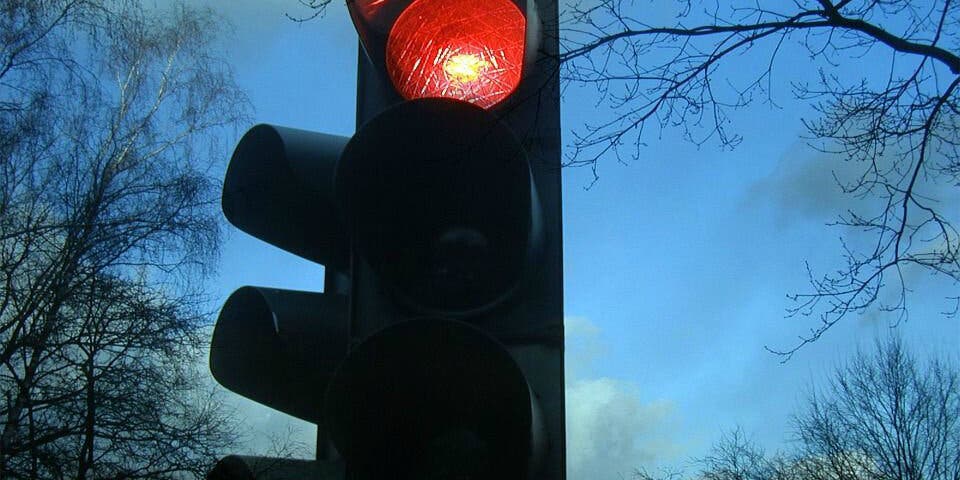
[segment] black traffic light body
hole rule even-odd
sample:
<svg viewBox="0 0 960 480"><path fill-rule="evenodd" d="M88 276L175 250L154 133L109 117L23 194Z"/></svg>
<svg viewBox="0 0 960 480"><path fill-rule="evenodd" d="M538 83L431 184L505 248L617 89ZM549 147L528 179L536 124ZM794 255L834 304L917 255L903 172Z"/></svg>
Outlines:
<svg viewBox="0 0 960 480"><path fill-rule="evenodd" d="M269 126L254 127L237 146L224 187L224 211L231 222L256 237L327 266L325 294L245 287L233 294L221 313L211 347L211 369L227 389L318 425L318 464L281 463L287 472L301 471L304 478L396 479L445 478L560 480L565 479L561 211L557 9L555 1L513 2L527 18L522 80L496 100L472 93L464 99L410 98L397 86L385 45L391 38L382 28L365 28L356 8L383 3L396 10L383 18L401 19L408 5L439 0L355 0L351 12L364 41L358 64L357 133L351 139ZM216 478L226 478L241 465L269 464L269 460L232 456L222 461ZM478 64L487 69L497 58L481 57ZM250 478L282 478L265 473Z"/></svg>

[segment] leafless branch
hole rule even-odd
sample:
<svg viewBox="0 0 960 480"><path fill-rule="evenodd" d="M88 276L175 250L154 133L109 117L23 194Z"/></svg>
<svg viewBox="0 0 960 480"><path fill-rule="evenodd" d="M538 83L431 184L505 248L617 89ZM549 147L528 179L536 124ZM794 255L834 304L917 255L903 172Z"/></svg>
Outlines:
<svg viewBox="0 0 960 480"><path fill-rule="evenodd" d="M678 129L686 139L700 146L712 141L723 148L734 148L744 139L733 130L733 113L760 100L769 105L781 105L773 95L773 75L789 44L803 49L817 78L812 82L795 81L791 86L796 99L810 103L820 117L803 120L812 147L863 167L859 178L839 181L842 190L855 198L877 200L875 211L848 211L834 223L849 232L859 232L856 242L843 244L846 264L833 275L810 275L811 291L789 296L796 303L787 312L792 317L815 317L819 323L788 349L769 349L786 360L844 318L874 308L895 313L899 322L906 319L909 293L907 271L919 269L935 273L954 285L960 283L960 236L955 228L956 210L938 201L943 188L960 186L960 53L960 9L950 0L920 5L907 1L799 0L769 6L754 2L706 2L699 12L692 1L681 2L675 25L650 25L628 2L606 0L573 6L567 31L564 78L568 82L593 86L613 113L611 118L576 132L566 164L591 167L596 177L602 159L612 158L622 162L638 158L651 129ZM860 77L848 65L870 55L891 59L886 79ZM895 301L883 304L880 292L895 291ZM789 62L797 62L798 54L791 50ZM864 250L862 237L872 239Z"/></svg>

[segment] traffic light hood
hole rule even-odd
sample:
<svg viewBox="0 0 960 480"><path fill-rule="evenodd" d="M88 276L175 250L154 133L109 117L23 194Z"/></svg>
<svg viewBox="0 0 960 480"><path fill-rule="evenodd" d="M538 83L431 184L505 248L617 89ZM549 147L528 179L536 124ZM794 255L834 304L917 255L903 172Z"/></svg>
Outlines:
<svg viewBox="0 0 960 480"><path fill-rule="evenodd" d="M228 299L221 310L213 333L209 358L211 373L220 384L245 397L307 421L319 424L323 392L336 368L346 355L349 338L347 322L347 299L343 295L305 292L246 286L235 291Z"/></svg>
<svg viewBox="0 0 960 480"><path fill-rule="evenodd" d="M349 138L264 124L253 127L243 136L234 151L224 181L222 205L225 216L232 224L251 235L309 260L340 270L346 269L349 264L349 249L344 229L339 222L333 195L333 175L337 160Z"/></svg>

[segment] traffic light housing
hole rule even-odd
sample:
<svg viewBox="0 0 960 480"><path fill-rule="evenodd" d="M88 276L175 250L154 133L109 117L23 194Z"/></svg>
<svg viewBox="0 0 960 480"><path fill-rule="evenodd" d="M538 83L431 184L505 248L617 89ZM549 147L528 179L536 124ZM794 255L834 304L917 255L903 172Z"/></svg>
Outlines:
<svg viewBox="0 0 960 480"><path fill-rule="evenodd" d="M506 0L353 0L347 4L362 41L358 73L357 132L351 139L268 125L257 125L240 140L229 166L223 196L225 216L239 229L326 267L325 293L291 292L259 287L243 287L229 298L218 319L211 348L211 369L219 382L239 394L318 425L318 468L281 464L305 478L393 478L564 479L565 475L559 112L555 2ZM254 470L265 461L232 456L221 461L217 475Z"/></svg>

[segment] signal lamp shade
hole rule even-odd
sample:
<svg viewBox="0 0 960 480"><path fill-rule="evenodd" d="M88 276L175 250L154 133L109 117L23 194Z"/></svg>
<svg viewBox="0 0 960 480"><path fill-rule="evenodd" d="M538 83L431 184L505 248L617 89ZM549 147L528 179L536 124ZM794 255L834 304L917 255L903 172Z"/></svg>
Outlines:
<svg viewBox="0 0 960 480"><path fill-rule="evenodd" d="M228 167L223 187L222 208L228 221L243 231L282 249L334 269L343 270L349 266L349 249L340 224L332 192L334 169L348 138L284 127L260 124L247 131L236 147Z"/></svg>
<svg viewBox="0 0 960 480"><path fill-rule="evenodd" d="M395 88L406 99L439 97L463 100L486 109L496 105L508 97L519 86L524 60L526 32L526 17L512 0L414 0L398 17L390 30L386 46L386 69ZM375 6L375 2L367 2L368 8Z"/></svg>
<svg viewBox="0 0 960 480"><path fill-rule="evenodd" d="M247 286L239 289L230 296L221 310L213 333L209 360L211 372L219 383L234 392L275 409L310 422L319 423L323 392L331 376L347 353L348 337L347 298L338 294L316 293Z"/></svg>

